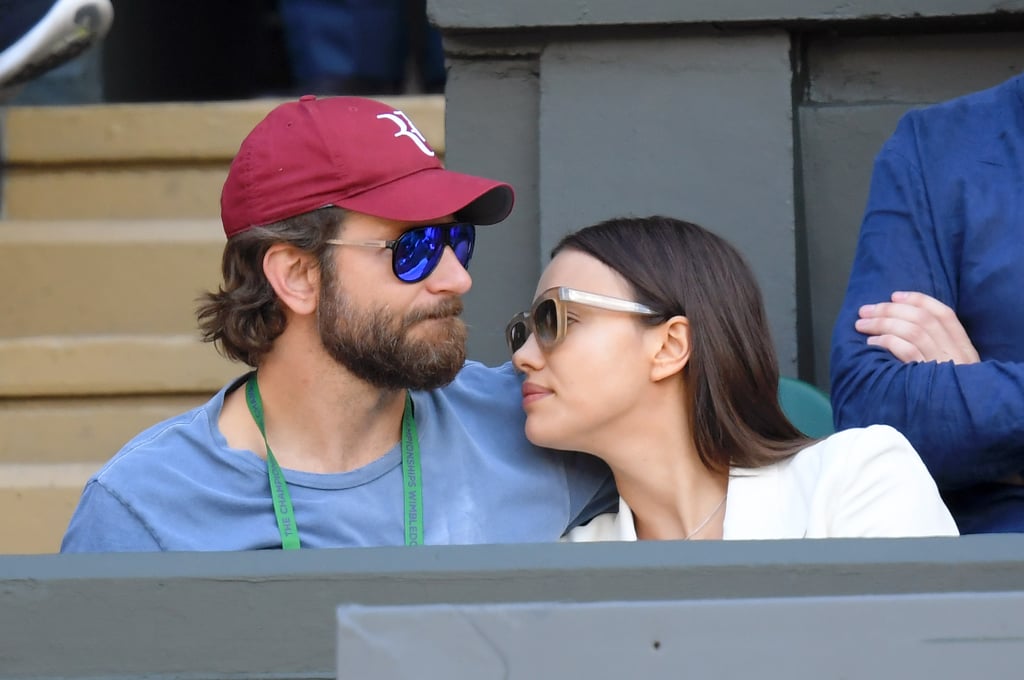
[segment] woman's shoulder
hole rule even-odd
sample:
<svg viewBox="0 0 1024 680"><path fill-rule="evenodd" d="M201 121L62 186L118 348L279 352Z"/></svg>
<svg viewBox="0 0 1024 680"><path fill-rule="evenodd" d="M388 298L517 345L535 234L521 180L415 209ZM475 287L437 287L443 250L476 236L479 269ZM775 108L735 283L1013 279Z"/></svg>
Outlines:
<svg viewBox="0 0 1024 680"><path fill-rule="evenodd" d="M866 428L854 428L838 432L801 451L793 460L794 471L792 478L808 491L810 518L807 533L810 537L910 536L957 535L956 525L942 501L935 483L919 455L903 434L888 425L874 425Z"/></svg>
<svg viewBox="0 0 1024 680"><path fill-rule="evenodd" d="M864 483L887 476L930 476L919 455L904 435L889 425L872 425L864 428L852 428L839 431L806 447L790 458L773 466L783 478L789 478L805 486L814 487L828 479L836 480L843 479Z"/></svg>
<svg viewBox="0 0 1024 680"><path fill-rule="evenodd" d="M906 437L892 426L879 424L866 427L841 430L802 449L792 460L795 463L827 465L837 463L864 462L880 456L909 455L920 458Z"/></svg>

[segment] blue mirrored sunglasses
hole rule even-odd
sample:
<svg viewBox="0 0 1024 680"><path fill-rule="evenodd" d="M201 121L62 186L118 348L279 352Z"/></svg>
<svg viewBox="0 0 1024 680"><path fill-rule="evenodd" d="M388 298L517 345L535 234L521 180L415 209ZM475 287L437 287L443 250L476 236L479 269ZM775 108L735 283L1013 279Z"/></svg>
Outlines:
<svg viewBox="0 0 1024 680"><path fill-rule="evenodd" d="M378 240L352 241L341 239L330 239L325 242L332 245L345 245L365 247L387 248L392 250L392 269L398 279L407 283L416 283L428 277L438 265L443 255L444 247L450 246L463 267L468 269L468 265L473 253L475 242L475 226L468 223L454 223L450 224L417 226L402 233L396 240Z"/></svg>

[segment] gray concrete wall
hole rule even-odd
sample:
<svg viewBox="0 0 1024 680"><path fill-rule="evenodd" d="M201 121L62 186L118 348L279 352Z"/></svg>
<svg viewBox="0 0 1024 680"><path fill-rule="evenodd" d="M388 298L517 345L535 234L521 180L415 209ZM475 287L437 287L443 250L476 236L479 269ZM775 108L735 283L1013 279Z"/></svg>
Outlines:
<svg viewBox="0 0 1024 680"><path fill-rule="evenodd" d="M844 293L875 154L904 110L991 86L1024 70L1024 3L987 0L820 2L816 0L624 3L600 0L567 3L430 0L429 11L444 33L450 64L446 135L449 162L507 178L521 191L511 223L482 235L475 266L478 275L466 309L471 322L470 355L493 364L507 357L500 331L512 313L527 306L551 245L565 232L614 215L665 213L699 222L731 239L750 260L762 287L783 372L828 388L828 354L832 326Z"/></svg>
<svg viewBox="0 0 1024 680"><path fill-rule="evenodd" d="M492 64L454 57L446 88L447 96L474 104L446 110L446 130L459 130L460 145L454 152L446 151L446 162L450 167L508 181L516 188L516 204L510 217L499 226L480 228L471 269L474 279L473 287L466 297L466 319L470 325L469 356L495 364L508 359L504 338L504 328L510 318L521 306L528 305L541 270L539 220L538 135L539 83L536 77L537 65L534 57L528 54L501 60L499 78Z"/></svg>
<svg viewBox="0 0 1024 680"><path fill-rule="evenodd" d="M990 15L997 16L1024 9L1024 3L1019 0L733 0L729 2L718 0L651 0L629 3L618 0L578 0L554 3L543 0L518 0L514 2L500 2L493 0L428 0L433 19L441 26L459 30L494 29L512 29L525 27L614 26L693 23L772 22L832 22L862 20L878 22L897 19L962 18Z"/></svg>
<svg viewBox="0 0 1024 680"><path fill-rule="evenodd" d="M671 542L347 549L287 552L0 556L0 678L178 678L203 679L254 678L332 678L335 666L336 607L343 605L483 604L509 602L656 602L883 595L1024 592L1024 534L905 540L868 539L740 542ZM976 629L969 620L956 630Z"/></svg>
<svg viewBox="0 0 1024 680"><path fill-rule="evenodd" d="M540 57L540 239L543 259L568 231L617 215L668 214L700 223L762 255L753 263L770 308L790 311L772 316L772 329L785 366L792 372L796 366L794 243L789 40L784 31L758 31L726 35L658 35L655 50L651 40L642 37L601 40L569 40L549 45Z"/></svg>

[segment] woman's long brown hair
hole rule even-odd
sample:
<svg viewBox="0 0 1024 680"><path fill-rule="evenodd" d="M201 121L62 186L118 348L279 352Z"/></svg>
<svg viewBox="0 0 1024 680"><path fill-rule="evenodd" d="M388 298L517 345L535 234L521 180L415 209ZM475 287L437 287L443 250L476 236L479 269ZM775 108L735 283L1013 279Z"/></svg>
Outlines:
<svg viewBox="0 0 1024 680"><path fill-rule="evenodd" d="M566 235L552 251L552 257L565 250L574 250L593 256L623 276L632 285L637 300L662 314L647 321L656 325L675 315L686 315L691 329L691 357L683 373L691 407L689 419L699 457L710 470L728 471L730 467L758 468L790 457L814 441L802 434L785 416L778 399L779 369L760 291L752 270L738 251L724 239L695 224L667 217L655 216L644 218L615 218Z"/></svg>

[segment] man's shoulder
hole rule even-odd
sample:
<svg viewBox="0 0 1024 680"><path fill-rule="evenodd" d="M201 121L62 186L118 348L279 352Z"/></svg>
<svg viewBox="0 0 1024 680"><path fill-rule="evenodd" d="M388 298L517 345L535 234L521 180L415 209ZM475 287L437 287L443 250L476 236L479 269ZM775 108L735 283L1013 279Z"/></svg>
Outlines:
<svg viewBox="0 0 1024 680"><path fill-rule="evenodd" d="M947 156L950 145L964 145L969 151L980 145L983 151L986 144L999 137L1005 127L1014 126L1020 111L1024 110L1024 73L993 87L909 111L903 116L888 146L896 151L909 144L927 160L932 147Z"/></svg>
<svg viewBox="0 0 1024 680"><path fill-rule="evenodd" d="M93 477L105 485L116 485L119 479L126 478L130 482L145 470L152 474L157 468L170 467L187 467L191 459L198 455L205 455L210 447L216 446L217 422L226 391L239 381L234 379L205 403L150 426L133 437Z"/></svg>
<svg viewBox="0 0 1024 680"><path fill-rule="evenodd" d="M467 361L456 377L450 384L430 392L435 398L449 402L514 406L518 408L521 402L521 379L510 362L494 367L488 366L475 361Z"/></svg>
<svg viewBox="0 0 1024 680"><path fill-rule="evenodd" d="M438 427L451 429L451 436L462 436L457 433L476 433L471 436L480 436L480 431L489 431L494 435L514 433L526 442L522 430L525 417L521 404L521 379L509 363L494 368L474 361L468 361L450 384L438 389L413 393L418 421L422 410L425 422L435 423Z"/></svg>
<svg viewBox="0 0 1024 680"><path fill-rule="evenodd" d="M489 366L477 361L467 360L452 385L473 386L487 388L499 385L509 385L518 384L521 379L510 360L497 366Z"/></svg>
<svg viewBox="0 0 1024 680"><path fill-rule="evenodd" d="M908 115L927 121L939 121L962 122L967 119L983 122L986 117L1005 115L1005 111L1024 105L1024 73L1015 77L989 88L972 92L927 106L912 110Z"/></svg>

